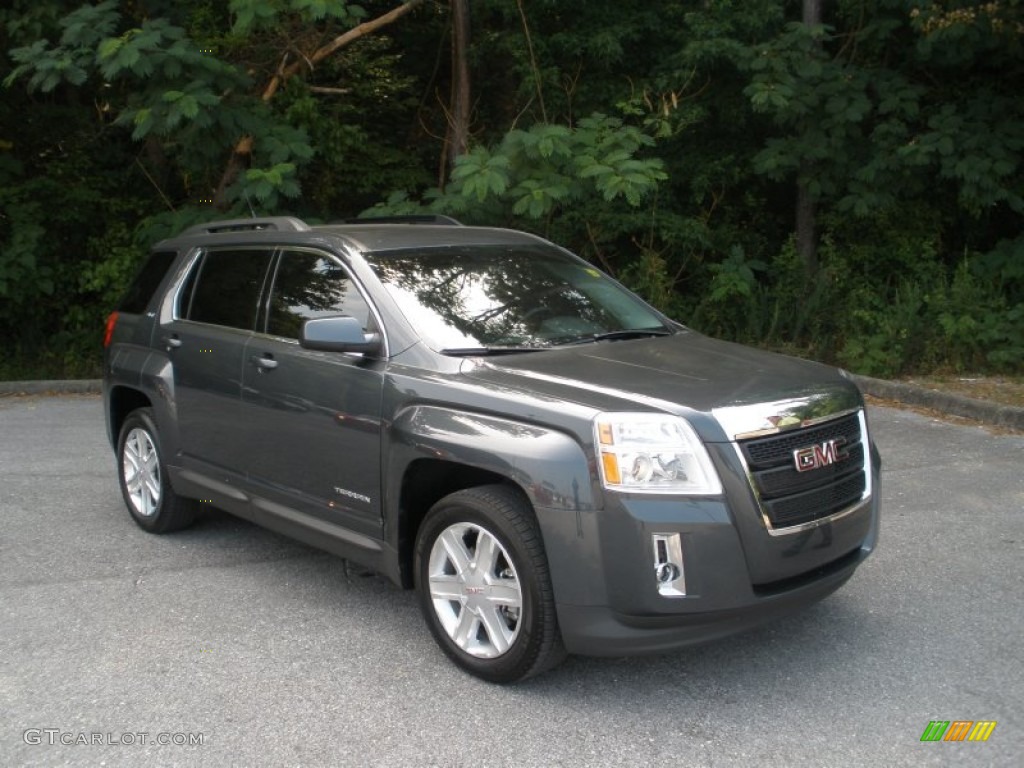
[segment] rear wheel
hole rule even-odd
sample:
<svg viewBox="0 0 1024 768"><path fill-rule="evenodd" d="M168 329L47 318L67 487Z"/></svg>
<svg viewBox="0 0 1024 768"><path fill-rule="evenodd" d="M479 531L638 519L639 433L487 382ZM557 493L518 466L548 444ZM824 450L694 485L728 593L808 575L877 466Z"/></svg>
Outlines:
<svg viewBox="0 0 1024 768"><path fill-rule="evenodd" d="M421 607L432 633L444 652L460 667L481 678L498 683L513 682L537 674L559 663L565 656L558 629L552 587L542 539L531 509L518 493L504 486L494 485L460 491L443 498L431 509L417 534L415 572Z"/></svg>
<svg viewBox="0 0 1024 768"><path fill-rule="evenodd" d="M123 423L119 437L117 455L121 491L127 507L136 523L148 532L161 533L182 529L193 522L198 504L195 500L178 497L171 486L162 456L158 433L149 408L141 408L130 413Z"/></svg>

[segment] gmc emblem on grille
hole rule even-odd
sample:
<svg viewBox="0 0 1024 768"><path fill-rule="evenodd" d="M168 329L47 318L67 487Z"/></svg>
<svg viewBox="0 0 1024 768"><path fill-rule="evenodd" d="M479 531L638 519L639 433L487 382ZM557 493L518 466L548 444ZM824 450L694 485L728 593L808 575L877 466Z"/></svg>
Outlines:
<svg viewBox="0 0 1024 768"><path fill-rule="evenodd" d="M825 442L793 451L793 458L797 472L804 472L832 465L848 458L848 453L841 451L846 442L845 438L839 437Z"/></svg>

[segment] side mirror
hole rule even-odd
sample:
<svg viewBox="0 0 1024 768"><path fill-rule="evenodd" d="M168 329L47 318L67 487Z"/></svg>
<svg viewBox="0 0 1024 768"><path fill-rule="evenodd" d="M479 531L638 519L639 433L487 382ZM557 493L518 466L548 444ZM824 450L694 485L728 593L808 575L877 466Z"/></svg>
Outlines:
<svg viewBox="0 0 1024 768"><path fill-rule="evenodd" d="M356 318L349 316L333 316L305 320L300 328L299 343L301 347L313 350L364 353L375 353L380 351L382 345L380 335L375 333L369 334L364 333L361 324Z"/></svg>

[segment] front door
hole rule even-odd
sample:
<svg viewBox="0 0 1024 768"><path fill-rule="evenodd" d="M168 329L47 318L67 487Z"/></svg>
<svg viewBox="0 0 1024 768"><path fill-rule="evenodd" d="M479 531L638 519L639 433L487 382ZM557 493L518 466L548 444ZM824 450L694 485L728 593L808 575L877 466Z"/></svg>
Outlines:
<svg viewBox="0 0 1024 768"><path fill-rule="evenodd" d="M381 475L381 406L384 363L361 355L305 350L297 342L302 320L314 317L344 314L357 317L368 331L374 323L368 303L340 261L327 253L309 249L286 249L280 253L261 326L246 347L242 398L247 428L246 471L255 492L286 507L376 539L382 536Z"/></svg>

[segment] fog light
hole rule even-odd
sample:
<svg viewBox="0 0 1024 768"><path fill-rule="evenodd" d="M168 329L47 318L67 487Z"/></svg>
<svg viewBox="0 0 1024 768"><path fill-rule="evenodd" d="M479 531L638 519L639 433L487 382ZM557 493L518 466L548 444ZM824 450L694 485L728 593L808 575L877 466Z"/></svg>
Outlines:
<svg viewBox="0 0 1024 768"><path fill-rule="evenodd" d="M660 595L668 597L686 596L685 574L680 533L675 534L653 534L652 539L654 558L655 581Z"/></svg>
<svg viewBox="0 0 1024 768"><path fill-rule="evenodd" d="M679 568L673 564L667 563L661 563L655 566L656 577L659 584L667 584L677 579L679 575Z"/></svg>

